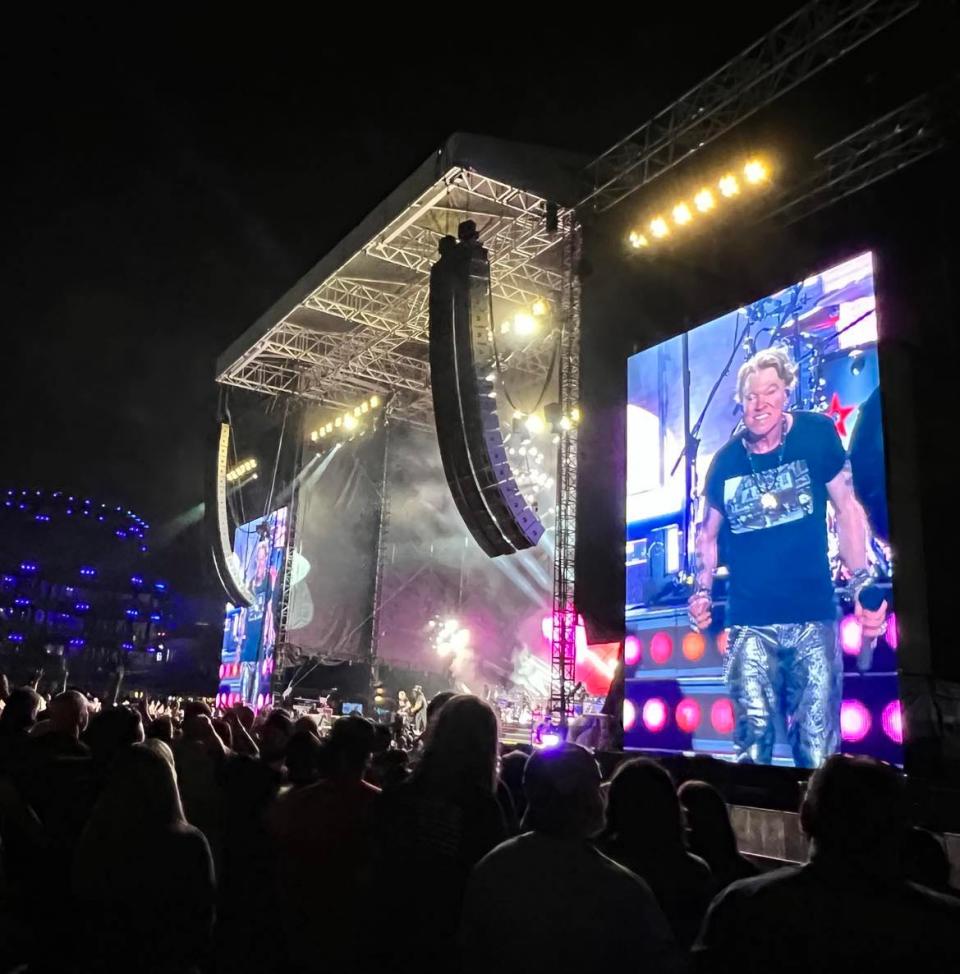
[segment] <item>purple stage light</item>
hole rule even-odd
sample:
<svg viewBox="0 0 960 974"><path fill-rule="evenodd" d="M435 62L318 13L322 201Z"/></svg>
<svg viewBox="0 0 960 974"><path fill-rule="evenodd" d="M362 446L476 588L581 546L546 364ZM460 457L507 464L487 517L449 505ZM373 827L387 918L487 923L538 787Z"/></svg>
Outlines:
<svg viewBox="0 0 960 974"><path fill-rule="evenodd" d="M886 642L890 649L896 651L898 647L899 637L897 622L897 618L895 613L889 613L887 620L887 629L884 637Z"/></svg>
<svg viewBox="0 0 960 974"><path fill-rule="evenodd" d="M541 739L541 743L544 748L551 748L559 746L562 742L562 737L559 733L553 732L547 732L542 735Z"/></svg>
<svg viewBox="0 0 960 974"><path fill-rule="evenodd" d="M881 724L884 732L890 740L897 744L903 744L903 716L901 702L897 700L892 700L884 707L881 716Z"/></svg>
<svg viewBox="0 0 960 974"><path fill-rule="evenodd" d="M845 654L855 656L860 653L862 645L862 626L858 619L852 614L847 614L840 622L840 641L842 649Z"/></svg>
<svg viewBox="0 0 960 974"><path fill-rule="evenodd" d="M842 739L853 744L862 741L867 735L871 729L872 721L869 710L860 700L843 700L841 705L840 726Z"/></svg>

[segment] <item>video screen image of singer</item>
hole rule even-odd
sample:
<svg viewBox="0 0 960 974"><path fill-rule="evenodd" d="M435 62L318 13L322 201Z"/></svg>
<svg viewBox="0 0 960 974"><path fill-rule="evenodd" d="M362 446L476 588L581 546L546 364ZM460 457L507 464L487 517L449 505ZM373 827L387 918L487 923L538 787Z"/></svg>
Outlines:
<svg viewBox="0 0 960 974"><path fill-rule="evenodd" d="M624 732L627 748L705 753L742 763L817 767L833 752L870 754L902 765L903 724L897 684L897 632L887 506L873 254L868 251L628 358L626 612Z"/></svg>

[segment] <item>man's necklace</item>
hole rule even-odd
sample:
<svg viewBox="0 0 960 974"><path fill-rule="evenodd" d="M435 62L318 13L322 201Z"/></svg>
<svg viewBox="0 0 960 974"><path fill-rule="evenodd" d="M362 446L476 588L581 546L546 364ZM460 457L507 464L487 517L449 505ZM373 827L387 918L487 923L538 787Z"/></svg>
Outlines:
<svg viewBox="0 0 960 974"><path fill-rule="evenodd" d="M764 471L758 471L755 465L753 453L745 441L745 446L753 480L760 495L760 504L764 511L772 512L780 506L775 490L778 473L783 461L787 431L787 419L785 415L782 421L780 442L777 455L777 463L772 470Z"/></svg>

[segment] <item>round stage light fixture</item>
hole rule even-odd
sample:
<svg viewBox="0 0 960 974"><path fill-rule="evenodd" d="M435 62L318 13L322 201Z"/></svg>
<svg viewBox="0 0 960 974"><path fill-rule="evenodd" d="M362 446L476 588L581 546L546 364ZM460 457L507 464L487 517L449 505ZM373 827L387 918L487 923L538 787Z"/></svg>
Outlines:
<svg viewBox="0 0 960 974"><path fill-rule="evenodd" d="M683 732L692 734L700 725L702 713L699 703L694 698L683 698L677 706L675 712L676 723Z"/></svg>
<svg viewBox="0 0 960 974"><path fill-rule="evenodd" d="M513 325L513 330L517 335L525 337L534 334L538 327L536 320L532 315L523 312L519 312L514 316Z"/></svg>
<svg viewBox="0 0 960 974"><path fill-rule="evenodd" d="M688 205L684 201L674 207L672 211L672 214L675 224L682 226L687 224L692 221L693 215Z"/></svg>
<svg viewBox="0 0 960 974"><path fill-rule="evenodd" d="M343 427L348 430L352 430L356 428L357 424L357 419L353 416L348 414L344 417L343 422Z"/></svg>
<svg viewBox="0 0 960 974"><path fill-rule="evenodd" d="M872 723L871 715L867 707L860 700L844 700L841 705L840 724L841 737L845 742L856 743L862 741L870 731Z"/></svg>
<svg viewBox="0 0 960 974"><path fill-rule="evenodd" d="M649 241L645 235L636 231L631 231L628 238L630 245L635 249L640 249L649 246Z"/></svg>
<svg viewBox="0 0 960 974"><path fill-rule="evenodd" d="M702 213L707 213L715 207L715 198L712 192L706 188L702 188L694 197L694 204L698 211Z"/></svg>
<svg viewBox="0 0 960 974"><path fill-rule="evenodd" d="M669 233L669 227L666 221L663 217L659 216L650 221L649 228L653 236L659 239L666 237Z"/></svg>
<svg viewBox="0 0 960 974"><path fill-rule="evenodd" d="M756 185L766 180L768 176L768 171L767 167L761 159L752 159L745 164L743 170L744 177L749 184Z"/></svg>
<svg viewBox="0 0 960 974"><path fill-rule="evenodd" d="M635 724L637 715L636 708L631 700L626 699L623 701L622 716L623 726L624 730L630 730Z"/></svg>
<svg viewBox="0 0 960 974"><path fill-rule="evenodd" d="M688 660L694 662L699 661L704 655L706 647L706 641L701 633L690 631L683 638L681 646L683 656Z"/></svg>
<svg viewBox="0 0 960 974"><path fill-rule="evenodd" d="M666 704L662 699L653 697L646 700L643 706L641 718L643 723L647 730L653 733L657 733L663 730L667 723L668 717L668 709Z"/></svg>
<svg viewBox="0 0 960 974"><path fill-rule="evenodd" d="M897 744L903 744L903 719L902 706L900 700L894 700L886 704L881 714L881 725L884 732L889 739Z"/></svg>
<svg viewBox="0 0 960 974"><path fill-rule="evenodd" d="M728 647L729 635L729 630L724 629L716 636L716 647L718 652L722 655L726 655Z"/></svg>
<svg viewBox="0 0 960 974"><path fill-rule="evenodd" d="M624 642L624 660L627 665L635 665L640 662L642 655L643 644L640 638L634 635L628 635Z"/></svg>
<svg viewBox="0 0 960 974"><path fill-rule="evenodd" d="M731 198L739 193L739 184L736 178L733 174L727 174L720 179L718 183L718 188L721 194L726 198Z"/></svg>
<svg viewBox="0 0 960 974"><path fill-rule="evenodd" d="M546 301L542 299L538 299L532 304L531 311L534 317L544 317L548 312L548 305Z"/></svg>
<svg viewBox="0 0 960 974"><path fill-rule="evenodd" d="M662 665L670 659L673 651L673 641L669 633L661 631L654 634L650 642L650 657L655 664Z"/></svg>
<svg viewBox="0 0 960 974"><path fill-rule="evenodd" d="M841 647L845 654L853 656L859 655L862 645L862 625L854 615L848 613L841 621L839 631Z"/></svg>
<svg viewBox="0 0 960 974"><path fill-rule="evenodd" d="M735 717L732 703L729 698L719 698L712 704L710 714L711 724L713 728L717 733L725 735L729 734L733 731L735 724Z"/></svg>
<svg viewBox="0 0 960 974"><path fill-rule="evenodd" d="M380 405L380 400L378 396L374 395L370 397L369 402L370 408L375 409Z"/></svg>

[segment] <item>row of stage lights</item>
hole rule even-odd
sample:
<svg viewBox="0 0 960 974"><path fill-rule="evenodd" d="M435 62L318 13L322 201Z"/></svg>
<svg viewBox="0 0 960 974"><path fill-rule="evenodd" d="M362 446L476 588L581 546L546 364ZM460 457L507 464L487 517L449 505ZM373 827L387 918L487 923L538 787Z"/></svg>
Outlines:
<svg viewBox="0 0 960 974"><path fill-rule="evenodd" d="M381 406L380 396L374 395L368 399L322 426L310 432L310 441L317 442L332 436L345 434L348 438L354 435L362 435L363 431L360 427L364 416Z"/></svg>
<svg viewBox="0 0 960 974"><path fill-rule="evenodd" d="M729 170L712 185L701 187L693 196L691 201L681 200L672 207L669 218L662 213L655 214L639 229L632 229L627 239L631 247L637 250L646 248L669 237L674 229L683 229L692 223L697 215L706 216L713 212L720 203L733 200L741 194L742 189L757 189L768 183L770 172L768 164L760 158L752 158L743 165L740 175Z"/></svg>
<svg viewBox="0 0 960 974"><path fill-rule="evenodd" d="M234 484L247 479L251 480L256 479L258 475L256 471L258 464L256 458L248 458L230 469L226 474L227 483Z"/></svg>

